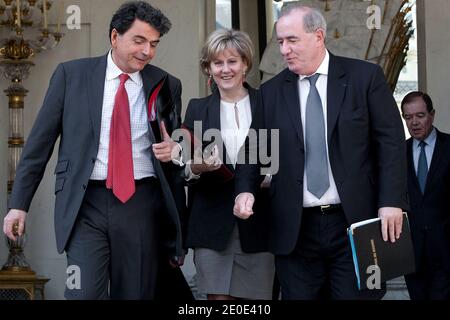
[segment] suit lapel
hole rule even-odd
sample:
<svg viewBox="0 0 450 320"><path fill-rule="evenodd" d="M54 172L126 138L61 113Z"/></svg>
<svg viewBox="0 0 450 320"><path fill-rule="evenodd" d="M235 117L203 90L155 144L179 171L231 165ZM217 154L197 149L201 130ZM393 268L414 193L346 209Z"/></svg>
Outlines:
<svg viewBox="0 0 450 320"><path fill-rule="evenodd" d="M149 100L151 92L155 89L156 85L160 82L165 75L165 73L158 69L150 65L148 65L140 72L143 82L143 86L146 99L146 103Z"/></svg>
<svg viewBox="0 0 450 320"><path fill-rule="evenodd" d="M247 86L247 89L249 93L250 103L252 118L252 120L254 116L257 111L256 107L257 105L257 91Z"/></svg>
<svg viewBox="0 0 450 320"><path fill-rule="evenodd" d="M298 76L293 73L288 71L283 88L283 92L286 103L286 107L290 118L300 140L300 146L304 145L302 124L300 106L299 95L298 80Z"/></svg>
<svg viewBox="0 0 450 320"><path fill-rule="evenodd" d="M220 115L220 95L218 90L215 90L211 97L210 103L207 104L208 123L207 128L203 129L206 130L210 128L221 130Z"/></svg>
<svg viewBox="0 0 450 320"><path fill-rule="evenodd" d="M147 119L149 119L148 110L148 104L151 94L158 84L162 79L166 75L158 69L157 69L150 65L147 65L140 73L142 78L143 84L144 94L146 98L146 106L145 108L147 116ZM150 139L152 143L157 143L149 122L149 127Z"/></svg>
<svg viewBox="0 0 450 320"><path fill-rule="evenodd" d="M145 107L147 119L149 119L148 110L148 104L152 90L153 90L162 78L165 75L157 69L151 67L153 66L147 65L140 73L142 78L143 84L144 94L146 98L146 103ZM152 163L156 173L161 182L164 189L167 183L162 166L160 161L157 160L153 152L153 148L150 148L151 156ZM148 128L149 138L152 144L154 144L157 142L150 122L151 121L147 120Z"/></svg>
<svg viewBox="0 0 450 320"><path fill-rule="evenodd" d="M440 165L439 165L443 155L444 155L445 146L441 145L443 144L441 134L436 128L436 141L431 162L429 171L427 176L425 188L425 193L429 187L434 176Z"/></svg>
<svg viewBox="0 0 450 320"><path fill-rule="evenodd" d="M101 121L103 101L105 80L107 63L107 55L99 57L93 68L86 73L86 81L85 81L87 88L90 117L91 119L94 135L94 141L98 144L100 139L100 135Z"/></svg>
<svg viewBox="0 0 450 320"><path fill-rule="evenodd" d="M330 143L331 137L337 121L339 113L340 112L347 85L347 80L345 77L345 73L340 64L336 61L336 57L330 53L329 71L328 75L327 84L327 134L328 143Z"/></svg>

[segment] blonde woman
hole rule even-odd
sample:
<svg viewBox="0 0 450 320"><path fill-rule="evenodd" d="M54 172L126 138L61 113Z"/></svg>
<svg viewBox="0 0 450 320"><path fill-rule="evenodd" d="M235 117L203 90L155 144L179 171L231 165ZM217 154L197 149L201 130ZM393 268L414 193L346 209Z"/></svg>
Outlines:
<svg viewBox="0 0 450 320"><path fill-rule="evenodd" d="M203 48L201 55L201 69L210 79L213 93L205 98L193 99L189 102L183 126L194 132L194 122L201 121L203 132L209 129L219 129L221 137L215 141L216 145L212 152L216 160L189 164L186 168L187 179L191 181L189 185L189 203L190 217L187 234L187 246L194 249L194 260L197 271L197 283L199 292L206 293L209 300L252 299L271 299L274 274L274 257L267 252L266 212L256 206L254 216L246 221L236 218L233 214L234 196L234 182L233 175L239 149L243 145L252 121L252 115L258 111L257 100L257 91L249 86L245 81L246 76L252 67L253 45L247 34L240 31L222 29L211 33ZM229 172L224 177L223 172Z"/></svg>

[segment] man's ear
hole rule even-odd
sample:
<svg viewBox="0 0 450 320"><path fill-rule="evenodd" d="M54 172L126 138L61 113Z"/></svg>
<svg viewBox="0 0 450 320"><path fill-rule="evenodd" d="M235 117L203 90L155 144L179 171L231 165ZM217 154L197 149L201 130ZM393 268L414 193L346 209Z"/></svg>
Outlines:
<svg viewBox="0 0 450 320"><path fill-rule="evenodd" d="M316 38L318 43L324 44L325 42L325 31L321 28L320 28L315 31Z"/></svg>
<svg viewBox="0 0 450 320"><path fill-rule="evenodd" d="M115 28L113 30L112 28L111 34L111 38L110 36L111 42L111 44L113 48L115 47L117 40L117 38L119 34Z"/></svg>

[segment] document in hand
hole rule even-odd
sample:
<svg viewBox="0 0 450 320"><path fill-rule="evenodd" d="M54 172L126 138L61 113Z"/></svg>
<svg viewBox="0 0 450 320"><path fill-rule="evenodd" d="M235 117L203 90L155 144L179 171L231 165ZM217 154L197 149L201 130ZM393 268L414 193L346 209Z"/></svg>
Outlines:
<svg viewBox="0 0 450 320"><path fill-rule="evenodd" d="M408 218L404 212L402 228L402 232L399 239L394 243L389 241L385 242L382 237L381 228L381 218L371 219L352 224L348 229L348 234L351 246L358 287L361 290L367 288L367 279L377 272L375 268L370 266L377 266L381 279L381 283L415 271L415 265L414 254L411 237Z"/></svg>
<svg viewBox="0 0 450 320"><path fill-rule="evenodd" d="M214 141L202 141L195 136L193 132L188 128L182 125L182 127L186 132L186 136L189 140L191 146L191 150L195 150L201 146L202 154L203 152L203 157L207 157L212 154L212 151L215 146ZM234 173L226 164L222 163L219 169L212 171L204 173L203 176L214 180L218 182L227 182L234 178Z"/></svg>

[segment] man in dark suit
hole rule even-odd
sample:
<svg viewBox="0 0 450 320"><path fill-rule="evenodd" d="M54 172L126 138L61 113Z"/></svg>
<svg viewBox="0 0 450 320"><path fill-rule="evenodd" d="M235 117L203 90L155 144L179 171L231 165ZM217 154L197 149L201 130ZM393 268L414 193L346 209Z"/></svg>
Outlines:
<svg viewBox="0 0 450 320"><path fill-rule="evenodd" d="M180 168L168 161L174 142L168 139L169 132L180 125L181 95L181 82L163 70L148 64L154 56L161 37L170 30L171 23L162 12L142 0L123 4L112 18L110 26L111 51L105 56L72 61L60 64L53 75L41 109L23 151L9 203L10 210L4 221L4 233L14 240L23 233L26 215L35 192L40 182L56 141L60 137L58 160L55 170L56 177L55 228L58 253L66 252L69 266L74 265L80 267L81 287L73 289L66 287L65 297L69 299L149 299L154 297L158 269L162 256L182 257L180 215L184 209L184 193ZM14 225L18 225L18 234L13 233ZM169 255L163 252L163 247L169 249Z"/></svg>
<svg viewBox="0 0 450 320"><path fill-rule="evenodd" d="M409 219L416 260L416 273L405 276L410 298L414 300L439 299L450 299L450 214L447 201L450 197L450 135L441 132L433 126L435 112L432 101L428 94L418 91L414 91L405 96L401 104L402 114L411 135L407 142L408 186L408 192L410 204Z"/></svg>
<svg viewBox="0 0 450 320"><path fill-rule="evenodd" d="M326 22L318 10L296 5L283 10L276 26L277 35L281 53L289 67L261 86L260 119L254 119L255 129L262 128L279 130L279 141L268 141L273 144L279 143L279 170L274 172L270 188L272 211L270 222L269 248L276 256L276 271L281 285L282 299L318 299L325 296L334 299L348 299L381 298L386 289L361 291L357 289L354 268L346 230L351 223L379 216L382 220L382 231L384 240L394 241L400 237L402 222L402 208L407 208L406 189L406 166L404 134L399 111L384 78L381 68L367 62L332 55L325 48ZM242 165L237 168L236 182L238 193L234 209L237 216L245 219L253 213L254 192L259 172L258 165Z"/></svg>

